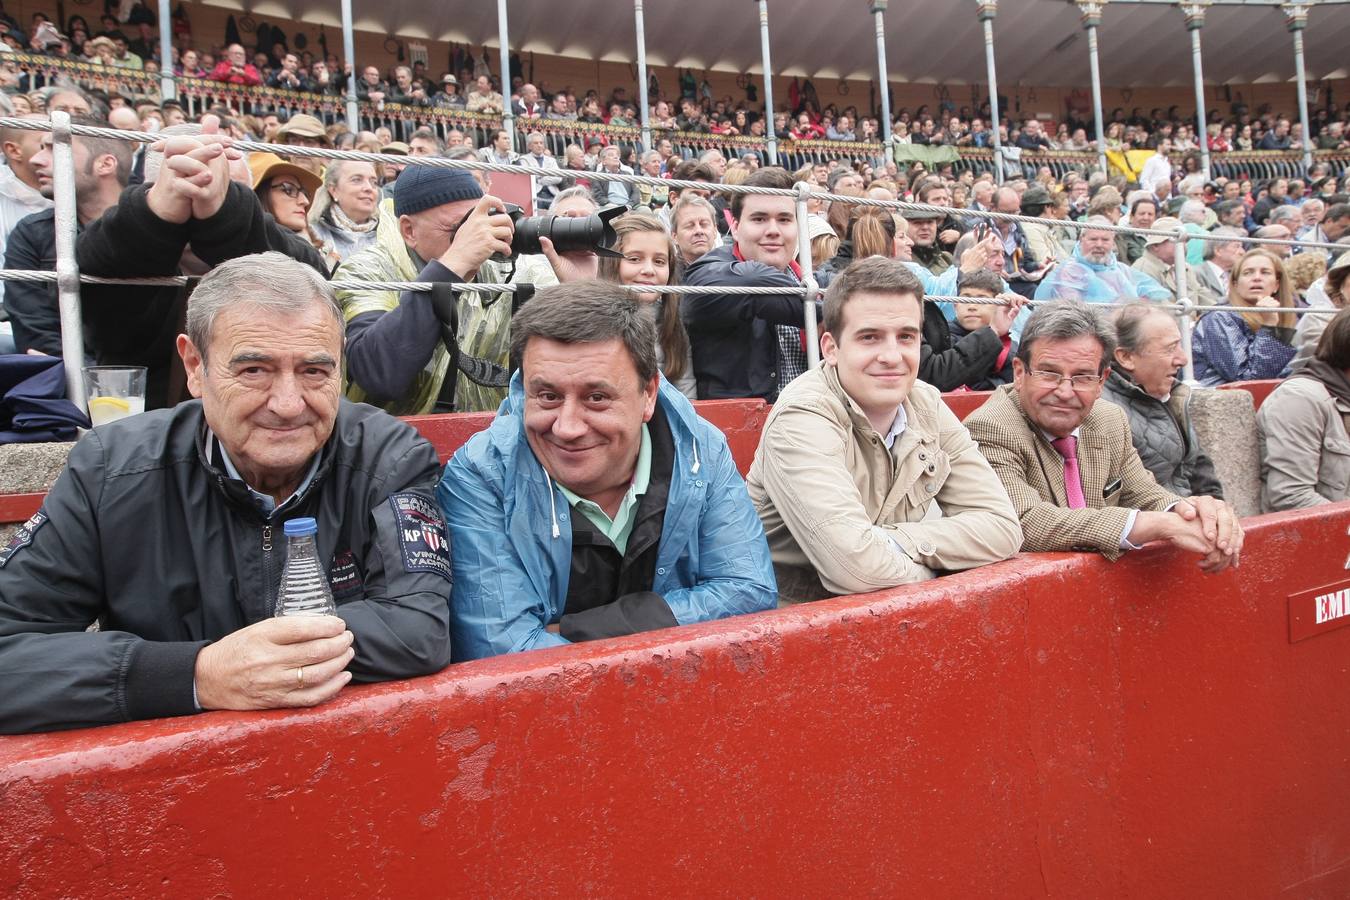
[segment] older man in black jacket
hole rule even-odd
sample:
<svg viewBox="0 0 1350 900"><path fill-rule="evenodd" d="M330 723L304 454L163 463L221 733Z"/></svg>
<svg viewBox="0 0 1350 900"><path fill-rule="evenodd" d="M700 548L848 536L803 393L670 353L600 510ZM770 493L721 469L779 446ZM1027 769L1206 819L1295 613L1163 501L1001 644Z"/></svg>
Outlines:
<svg viewBox="0 0 1350 900"><path fill-rule="evenodd" d="M343 323L329 286L314 270L271 252L225 262L204 278L187 305L186 332L176 339L194 401L97 427L80 441L42 507L0 551L0 734L52 730L219 709L245 710L312 706L334 697L350 681L375 681L429 674L449 663L450 558L444 519L431 491L440 470L435 449L409 426L372 407L341 401ZM315 519L319 560L336 603L336 614L273 617L288 552L282 526L296 518Z"/></svg>
<svg viewBox="0 0 1350 900"><path fill-rule="evenodd" d="M327 275L322 258L314 247L267 215L249 185L248 169L228 139L214 133L219 123L208 115L201 135L180 134L166 137L162 162L152 157L147 163L147 184L126 188L116 206L86 226L77 243L77 258L82 274L121 278L132 278L183 274L200 276L220 262L273 249ZM190 288L98 285L87 285L82 288L84 319L99 364L147 367L147 408L169 407L185 397L183 371L174 349Z"/></svg>

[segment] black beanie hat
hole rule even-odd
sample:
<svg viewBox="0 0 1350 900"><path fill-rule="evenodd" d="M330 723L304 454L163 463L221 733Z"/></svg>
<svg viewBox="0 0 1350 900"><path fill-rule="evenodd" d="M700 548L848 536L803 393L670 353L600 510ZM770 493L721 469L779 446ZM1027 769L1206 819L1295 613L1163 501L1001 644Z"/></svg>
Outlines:
<svg viewBox="0 0 1350 900"><path fill-rule="evenodd" d="M468 170L443 168L421 165L409 165L397 178L394 189L394 210L396 215L409 215L461 200L476 200L484 196L481 186Z"/></svg>

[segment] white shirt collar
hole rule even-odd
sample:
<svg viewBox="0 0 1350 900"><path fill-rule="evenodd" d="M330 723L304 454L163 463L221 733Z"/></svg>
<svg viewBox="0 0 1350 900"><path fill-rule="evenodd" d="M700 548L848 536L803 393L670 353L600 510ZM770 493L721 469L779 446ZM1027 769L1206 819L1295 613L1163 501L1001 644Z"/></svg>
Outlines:
<svg viewBox="0 0 1350 900"><path fill-rule="evenodd" d="M903 405L897 407L897 412L894 420L886 435L883 437L883 441L888 450L893 448L894 443L903 433L906 429L907 425L907 415Z"/></svg>

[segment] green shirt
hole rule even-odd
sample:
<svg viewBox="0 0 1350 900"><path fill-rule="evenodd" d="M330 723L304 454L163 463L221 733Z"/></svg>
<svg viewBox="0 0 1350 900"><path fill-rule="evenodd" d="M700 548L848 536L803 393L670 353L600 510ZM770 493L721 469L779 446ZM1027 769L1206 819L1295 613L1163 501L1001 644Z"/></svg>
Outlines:
<svg viewBox="0 0 1350 900"><path fill-rule="evenodd" d="M634 524L640 496L645 493L649 485L651 462L651 444L648 426L644 423L641 428L640 448L631 485L623 498L615 516L612 520L601 507L591 501L577 495L559 483L558 487L573 509L587 518L600 532L606 536L621 554L626 553L626 546Z"/></svg>

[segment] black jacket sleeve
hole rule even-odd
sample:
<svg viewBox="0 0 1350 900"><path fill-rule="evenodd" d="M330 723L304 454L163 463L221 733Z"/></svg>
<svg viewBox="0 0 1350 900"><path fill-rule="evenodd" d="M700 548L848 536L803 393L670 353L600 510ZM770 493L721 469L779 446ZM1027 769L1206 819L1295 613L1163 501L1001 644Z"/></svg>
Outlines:
<svg viewBox="0 0 1350 900"><path fill-rule="evenodd" d="M4 285L4 307L12 323L14 339L19 354L31 349L53 356L62 356L60 314L54 286L40 282L6 281ZM54 271L54 253L50 259L39 233L38 223L46 221L40 213L21 220L10 234L5 253L5 268Z"/></svg>
<svg viewBox="0 0 1350 900"><path fill-rule="evenodd" d="M297 234L279 225L264 211L256 193L241 184L231 181L225 202L215 216L202 220L189 220L190 241L194 254L211 266L246 255L270 251L277 251L312 267L326 278L328 271L318 251Z"/></svg>
<svg viewBox="0 0 1350 900"><path fill-rule="evenodd" d="M443 669L451 660L449 601L452 583L449 531L433 491L441 469L434 447L405 423L399 423L369 456L382 476L373 483L370 499L369 541L361 552L360 566L364 577L364 597L339 604L338 613L355 637L355 656L350 666L355 681L366 682L426 675ZM378 422L388 418L379 413L371 417Z"/></svg>
<svg viewBox="0 0 1350 900"><path fill-rule="evenodd" d="M348 322L346 351L349 380L362 388L373 403L388 402L406 395L420 372L424 369L442 338L441 324L433 309L430 293L406 291L401 293L398 307L390 312L371 311L358 314ZM419 281L460 283L463 279L434 259L425 265L418 277Z"/></svg>
<svg viewBox="0 0 1350 900"><path fill-rule="evenodd" d="M924 318L920 354L919 379L943 391L952 391L964 385L976 383L991 373L1002 351L1002 342L992 328L986 326L968 334L953 343L949 327L941 310L934 304L924 303Z"/></svg>
<svg viewBox="0 0 1350 900"><path fill-rule="evenodd" d="M614 601L579 612L563 615L559 623L559 635L570 641L576 642L621 636L676 626L678 622L665 600L657 593L644 591L627 594Z"/></svg>
<svg viewBox="0 0 1350 900"><path fill-rule="evenodd" d="M102 614L104 590L97 512L103 487L104 451L98 432L89 432L72 451L67 468L47 496L42 509L0 556L0 682L7 686L0 698L0 733L20 733L100 725L136 719L195 713L193 686L196 655L207 642L151 642L121 631L85 631Z"/></svg>
<svg viewBox="0 0 1350 900"><path fill-rule="evenodd" d="M752 295L737 294L736 287L801 287L791 275L756 261L738 261L731 257L729 249L723 248L699 259L685 272L685 284L696 286L726 286L728 293L709 295L698 294L686 295L681 302L686 325L692 330L705 329L715 330L725 325L759 318L773 323L801 327L804 323L802 294Z"/></svg>

